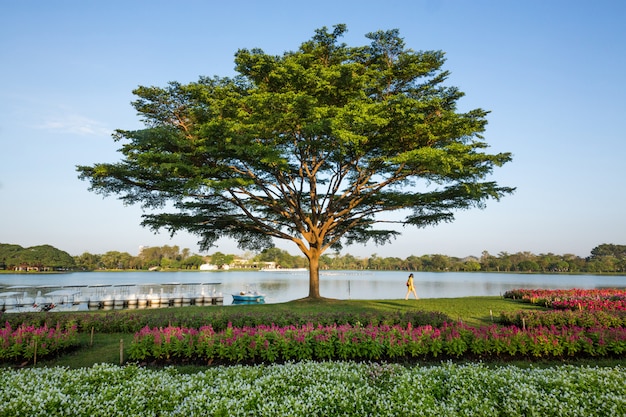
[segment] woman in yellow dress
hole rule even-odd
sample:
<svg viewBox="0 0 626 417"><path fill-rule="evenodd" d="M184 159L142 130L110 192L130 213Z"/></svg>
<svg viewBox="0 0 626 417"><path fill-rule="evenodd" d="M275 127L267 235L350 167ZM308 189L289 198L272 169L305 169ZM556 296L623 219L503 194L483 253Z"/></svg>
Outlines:
<svg viewBox="0 0 626 417"><path fill-rule="evenodd" d="M416 290L414 284L414 277L412 273L411 273L408 278L406 285L407 285L407 292L404 300L408 300L410 294L413 293L414 295L416 300L419 299L418 294L417 296Z"/></svg>

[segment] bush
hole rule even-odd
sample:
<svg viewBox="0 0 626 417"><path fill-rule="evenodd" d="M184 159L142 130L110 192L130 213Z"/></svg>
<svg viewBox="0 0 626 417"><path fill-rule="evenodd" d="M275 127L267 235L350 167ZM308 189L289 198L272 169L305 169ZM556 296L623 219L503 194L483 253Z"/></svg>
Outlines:
<svg viewBox="0 0 626 417"><path fill-rule="evenodd" d="M620 327L626 327L626 311L585 311L575 310L528 311L509 312L502 312L499 317L498 322L503 325L514 325L522 328L526 328L542 326L575 326L588 328L595 327L605 327L609 328Z"/></svg>
<svg viewBox="0 0 626 417"><path fill-rule="evenodd" d="M354 313L338 311L311 313L260 311L256 310L252 311L231 312L224 309L186 309L172 308L156 310L131 310L105 312L55 313L51 312L43 313L4 314L4 318L14 327L25 325L37 327L46 326L50 327L76 325L79 331L88 332L92 330L101 333L135 333L147 326L153 328L161 328L171 326L197 328L210 325L216 332L226 329L229 325L240 328L267 325L281 326L310 324L326 326L334 324L393 325L405 326L410 324L415 327L424 325L441 326L450 319L444 313L419 311Z"/></svg>

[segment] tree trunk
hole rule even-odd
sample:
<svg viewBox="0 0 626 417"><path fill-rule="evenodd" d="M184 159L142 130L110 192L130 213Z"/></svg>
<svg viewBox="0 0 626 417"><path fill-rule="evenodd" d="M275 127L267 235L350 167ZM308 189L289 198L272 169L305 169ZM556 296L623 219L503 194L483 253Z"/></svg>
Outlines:
<svg viewBox="0 0 626 417"><path fill-rule="evenodd" d="M315 299L321 299L319 288L319 262L320 254L315 250L309 257L309 293L308 298Z"/></svg>

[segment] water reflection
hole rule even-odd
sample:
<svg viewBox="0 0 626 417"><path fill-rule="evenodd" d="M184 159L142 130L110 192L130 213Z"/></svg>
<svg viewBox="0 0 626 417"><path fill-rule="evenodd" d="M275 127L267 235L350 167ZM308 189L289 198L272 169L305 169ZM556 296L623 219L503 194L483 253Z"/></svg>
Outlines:
<svg viewBox="0 0 626 417"><path fill-rule="evenodd" d="M252 301L240 300L233 300L232 303L232 305L252 305L265 304L265 300Z"/></svg>

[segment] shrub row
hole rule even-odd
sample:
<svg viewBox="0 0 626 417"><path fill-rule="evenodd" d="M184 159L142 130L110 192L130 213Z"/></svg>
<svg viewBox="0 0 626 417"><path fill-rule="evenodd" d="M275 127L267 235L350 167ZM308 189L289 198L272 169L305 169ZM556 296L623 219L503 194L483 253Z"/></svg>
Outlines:
<svg viewBox="0 0 626 417"><path fill-rule="evenodd" d="M514 325L523 328L543 326L575 326L588 328L597 327L626 327L626 311L598 311L564 310L536 311L524 310L513 312L501 312L497 323L504 325Z"/></svg>
<svg viewBox="0 0 626 417"><path fill-rule="evenodd" d="M373 325L361 326L343 325L315 326L311 324L300 326L261 326L240 328L232 327L217 332L209 326L196 329L175 327L157 328L145 328L136 334L129 350L130 359L142 361L155 360L233 363L259 363L295 360L380 360L400 361L418 358L461 357L484 358L498 356L506 357L555 358L561 357L622 355L626 350L626 328L545 327L538 326L524 331L515 326L500 326L494 325L475 328L458 323L446 324L440 329L429 326L405 326Z"/></svg>
<svg viewBox="0 0 626 417"><path fill-rule="evenodd" d="M74 326L80 331L87 332L92 330L101 333L136 333L146 326L157 328L171 326L194 328L210 325L215 331L225 330L229 325L236 327L252 327L260 325L274 325L278 326L299 325L311 323L315 325L350 324L396 325L405 326L409 324L415 327L429 324L438 328L451 319L444 314L437 312L409 311L353 313L347 312L323 312L303 314L299 312L271 311L233 312L225 308L217 309L212 307L205 309L183 309L177 308L157 310L65 313L39 313L5 314L3 318L14 327L21 325L40 327L44 326L53 327L59 326L64 328Z"/></svg>

